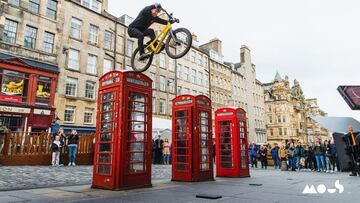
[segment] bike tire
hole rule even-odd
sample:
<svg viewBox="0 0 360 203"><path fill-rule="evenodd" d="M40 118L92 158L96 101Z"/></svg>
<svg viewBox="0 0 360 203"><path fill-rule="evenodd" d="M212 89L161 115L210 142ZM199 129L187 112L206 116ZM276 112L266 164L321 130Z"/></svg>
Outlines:
<svg viewBox="0 0 360 203"><path fill-rule="evenodd" d="M188 29L184 28L179 28L173 31L174 35L177 33L181 32L186 34L188 39L187 46L184 50L184 51L178 54L173 54L170 50L171 46L170 45L170 40L172 39L170 35L169 36L166 41L165 45L165 49L168 56L173 59L178 59L186 55L190 49L192 45L192 35L190 31Z"/></svg>
<svg viewBox="0 0 360 203"><path fill-rule="evenodd" d="M145 71L151 66L153 58L154 53L151 53L151 55L149 57L147 64L143 67L142 68L136 67L135 63L135 59L136 55L139 51L139 50L140 49L136 48L132 55L131 60L131 65L134 71L137 72L143 72Z"/></svg>

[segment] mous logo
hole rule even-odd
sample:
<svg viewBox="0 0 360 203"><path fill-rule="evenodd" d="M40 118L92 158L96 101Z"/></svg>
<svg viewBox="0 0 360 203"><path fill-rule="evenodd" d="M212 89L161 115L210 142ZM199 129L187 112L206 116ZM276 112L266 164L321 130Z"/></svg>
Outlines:
<svg viewBox="0 0 360 203"><path fill-rule="evenodd" d="M323 184L318 185L315 189L315 186L313 185L312 184L309 188L309 185L306 185L302 193L305 194L322 194L326 192L326 191L331 194L335 193L338 189L340 194L344 192L344 186L340 184L339 180L336 180L335 183L335 188L331 188L327 189L325 185Z"/></svg>

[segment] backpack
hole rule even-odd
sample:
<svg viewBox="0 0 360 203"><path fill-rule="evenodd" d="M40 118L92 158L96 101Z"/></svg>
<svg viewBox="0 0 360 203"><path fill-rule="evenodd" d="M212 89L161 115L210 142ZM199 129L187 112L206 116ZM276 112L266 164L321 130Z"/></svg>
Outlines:
<svg viewBox="0 0 360 203"><path fill-rule="evenodd" d="M55 152L59 151L59 146L57 144L53 143L51 145L51 149L54 153Z"/></svg>

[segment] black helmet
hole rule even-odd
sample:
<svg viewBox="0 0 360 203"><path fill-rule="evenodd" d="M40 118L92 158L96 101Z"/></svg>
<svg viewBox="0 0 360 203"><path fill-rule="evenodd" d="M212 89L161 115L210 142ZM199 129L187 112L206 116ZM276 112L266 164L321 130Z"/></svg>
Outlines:
<svg viewBox="0 0 360 203"><path fill-rule="evenodd" d="M155 9L156 9L160 12L162 9L162 7L160 3L155 3L154 5Z"/></svg>

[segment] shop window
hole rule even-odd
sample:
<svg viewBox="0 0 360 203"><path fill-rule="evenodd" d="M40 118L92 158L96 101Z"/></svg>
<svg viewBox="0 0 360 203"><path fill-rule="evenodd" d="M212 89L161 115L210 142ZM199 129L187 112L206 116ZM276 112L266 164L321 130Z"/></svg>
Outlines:
<svg viewBox="0 0 360 203"><path fill-rule="evenodd" d="M12 102L26 102L27 93L28 85L28 76L27 74L9 70L6 70L2 69L0 73L1 89L0 100L4 100Z"/></svg>
<svg viewBox="0 0 360 203"><path fill-rule="evenodd" d="M36 100L36 104L41 105L49 105L50 98L51 94L51 79L49 78L40 76L38 79L37 84Z"/></svg>

